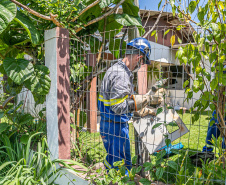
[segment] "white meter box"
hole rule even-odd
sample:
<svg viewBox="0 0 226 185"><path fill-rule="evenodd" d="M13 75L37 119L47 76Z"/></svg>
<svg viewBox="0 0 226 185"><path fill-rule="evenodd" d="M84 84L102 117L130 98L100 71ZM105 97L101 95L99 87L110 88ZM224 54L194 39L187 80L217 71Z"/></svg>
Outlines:
<svg viewBox="0 0 226 185"><path fill-rule="evenodd" d="M172 140L171 141L171 142L177 139L185 134L189 132L189 131L177 113L177 112L171 109L166 109L168 110L163 110L161 113L156 116L148 115L142 118L134 118L133 123L134 126L139 136L149 152L151 154L157 151L161 148L165 146L166 146L165 141L165 136L163 135L168 135L168 139ZM152 129L155 124L157 124L158 123L166 123L165 127L163 124L156 128ZM169 126L171 125L166 126L171 122L175 122L178 126Z"/></svg>

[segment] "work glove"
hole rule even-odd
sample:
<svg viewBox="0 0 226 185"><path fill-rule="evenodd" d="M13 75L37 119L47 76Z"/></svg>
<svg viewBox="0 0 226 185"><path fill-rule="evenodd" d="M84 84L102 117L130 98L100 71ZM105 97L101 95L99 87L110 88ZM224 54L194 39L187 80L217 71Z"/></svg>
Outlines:
<svg viewBox="0 0 226 185"><path fill-rule="evenodd" d="M149 90L149 92L144 95L151 95L155 97L159 97L162 103L163 101L163 95L166 95L167 98L168 94L166 90L167 89L161 88L159 89L155 92L153 92L151 88L151 90Z"/></svg>
<svg viewBox="0 0 226 185"><path fill-rule="evenodd" d="M132 97L134 101L135 107L135 111L138 111L145 107L147 104L154 105L156 105L161 104L162 100L161 102L161 97L149 95L132 95Z"/></svg>
<svg viewBox="0 0 226 185"><path fill-rule="evenodd" d="M137 117L141 117L142 118L148 115L156 116L156 109L153 109L146 107L144 108L139 111L134 112L134 116Z"/></svg>

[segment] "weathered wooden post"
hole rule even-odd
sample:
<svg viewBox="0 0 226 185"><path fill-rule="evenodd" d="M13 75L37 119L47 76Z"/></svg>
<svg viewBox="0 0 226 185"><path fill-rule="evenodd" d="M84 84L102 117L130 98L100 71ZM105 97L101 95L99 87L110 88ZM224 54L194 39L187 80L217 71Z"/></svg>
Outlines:
<svg viewBox="0 0 226 185"><path fill-rule="evenodd" d="M87 117L87 129L90 133L97 132L97 77L94 77L91 82L89 92L87 94L87 110L88 108ZM87 65L90 66L95 67L96 63L96 55L91 53L90 52L92 51L89 51L88 55L87 53Z"/></svg>

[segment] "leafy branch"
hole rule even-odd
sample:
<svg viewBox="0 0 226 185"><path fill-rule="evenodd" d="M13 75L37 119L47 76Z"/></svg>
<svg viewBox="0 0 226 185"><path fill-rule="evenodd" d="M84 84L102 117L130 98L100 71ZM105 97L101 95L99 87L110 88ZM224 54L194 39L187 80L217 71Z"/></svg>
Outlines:
<svg viewBox="0 0 226 185"><path fill-rule="evenodd" d="M26 10L30 13L40 18L51 21L56 25L59 27L63 27L63 25L56 19L58 16L59 15L54 15L51 13L50 12L50 16L43 15L33 10L19 2L15 0L9 0L12 2Z"/></svg>
<svg viewBox="0 0 226 185"><path fill-rule="evenodd" d="M160 19L164 9L167 4L167 0L165 0L165 2L159 14L157 19L154 24L152 28L141 37L145 38L154 30Z"/></svg>
<svg viewBox="0 0 226 185"><path fill-rule="evenodd" d="M92 3L89 5L78 14L79 15L75 17L71 20L72 22L76 21L76 19L88 10L96 5L100 2L100 0L96 0L96 1Z"/></svg>
<svg viewBox="0 0 226 185"><path fill-rule="evenodd" d="M86 27L99 21L103 19L113 13L125 0L122 0L109 11L103 15L97 18L90 21L86 24L83 26ZM77 33L83 29L84 28L80 27L76 29L75 32Z"/></svg>

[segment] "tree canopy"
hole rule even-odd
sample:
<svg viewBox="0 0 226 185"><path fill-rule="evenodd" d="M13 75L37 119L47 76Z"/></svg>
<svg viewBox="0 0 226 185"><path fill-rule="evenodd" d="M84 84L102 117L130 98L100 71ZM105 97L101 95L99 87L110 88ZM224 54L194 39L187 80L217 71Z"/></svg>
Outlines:
<svg viewBox="0 0 226 185"><path fill-rule="evenodd" d="M114 50L111 43L114 39L115 35L119 33L124 26L128 26L135 25L140 28L140 32L143 32L141 20L138 14L139 8L133 4L133 0L69 0L30 0L2 0L0 3L0 61L4 61L0 68L0 72L8 77L5 89L9 94L17 94L22 88L24 86L32 92L37 103L43 103L45 95L48 93L50 86L49 70L44 65L44 49L43 45L44 41L44 31L58 26L69 30L70 38L77 40L79 42L80 46L86 44L86 40L79 38L82 36L91 34L91 42L89 42L89 46L92 52L96 52L100 50L101 44L95 46L95 41L97 38L92 36L98 30L104 38L110 41L110 50ZM117 7L122 6L123 11L122 15L117 13ZM29 61L24 59L25 53L33 58ZM78 64L80 67L86 64ZM103 32L108 32L108 34L103 34ZM117 44L120 40L116 40ZM122 47L126 47L124 43ZM76 69L76 65L72 68ZM118 56L119 52L116 53Z"/></svg>

